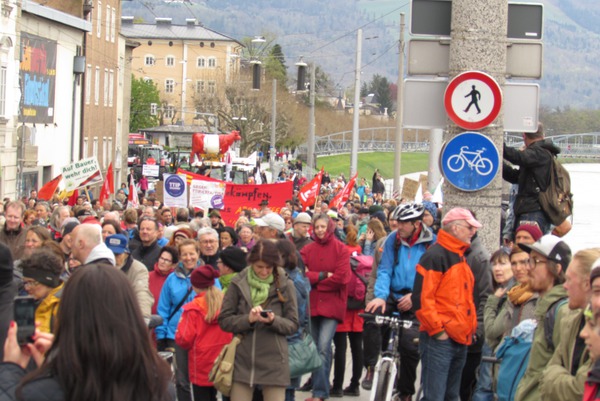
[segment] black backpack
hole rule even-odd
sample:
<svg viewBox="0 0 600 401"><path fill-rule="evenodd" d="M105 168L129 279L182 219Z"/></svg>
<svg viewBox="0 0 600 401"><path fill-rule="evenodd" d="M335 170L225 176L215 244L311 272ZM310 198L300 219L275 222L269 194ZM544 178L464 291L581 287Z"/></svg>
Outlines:
<svg viewBox="0 0 600 401"><path fill-rule="evenodd" d="M543 210L548 216L553 225L558 226L562 224L567 218L573 214L573 195L571 192L571 183L570 176L568 172L557 159L554 155L551 156L552 164L550 171L550 182L545 191L539 193L539 201Z"/></svg>

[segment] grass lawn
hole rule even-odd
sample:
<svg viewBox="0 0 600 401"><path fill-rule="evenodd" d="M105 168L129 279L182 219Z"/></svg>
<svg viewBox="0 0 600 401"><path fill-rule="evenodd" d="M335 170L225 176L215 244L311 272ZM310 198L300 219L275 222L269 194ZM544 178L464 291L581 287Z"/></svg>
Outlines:
<svg viewBox="0 0 600 401"><path fill-rule="evenodd" d="M359 177L364 177L370 181L376 168L378 168L384 179L389 179L393 178L394 162L395 154L392 152L374 152L370 153L358 153L358 169ZM320 169L322 165L325 170L329 172L332 177L336 176L343 172L346 178L350 179L350 154L343 154L339 155L317 157L317 168ZM407 153L402 153L401 166L401 173L406 174L428 170L428 153L420 153L411 152Z"/></svg>

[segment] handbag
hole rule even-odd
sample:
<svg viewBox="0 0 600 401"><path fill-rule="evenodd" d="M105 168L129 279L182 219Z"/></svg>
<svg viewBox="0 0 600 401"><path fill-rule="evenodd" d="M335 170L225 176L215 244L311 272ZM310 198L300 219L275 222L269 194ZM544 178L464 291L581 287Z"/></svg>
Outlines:
<svg viewBox="0 0 600 401"><path fill-rule="evenodd" d="M310 332L311 322L309 316L308 321L308 332L304 327L302 331L302 339L294 343L288 344L288 355L290 374L290 378L300 377L305 374L310 373L320 368L323 363L322 359ZM307 310L310 314L310 298L307 301Z"/></svg>
<svg viewBox="0 0 600 401"><path fill-rule="evenodd" d="M229 344L225 345L214 362L208 377L209 381L213 383L214 388L225 396L229 396L231 392L233 381L233 371L237 346L241 340L241 335L236 335Z"/></svg>

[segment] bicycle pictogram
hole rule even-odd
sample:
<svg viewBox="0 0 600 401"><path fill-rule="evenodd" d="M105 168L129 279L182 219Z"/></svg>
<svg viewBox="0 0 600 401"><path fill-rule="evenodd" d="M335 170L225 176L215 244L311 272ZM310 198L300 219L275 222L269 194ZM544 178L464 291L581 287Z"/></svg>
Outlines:
<svg viewBox="0 0 600 401"><path fill-rule="evenodd" d="M493 168L492 161L488 158L482 157L481 155L487 148L483 148L473 151L469 150L469 146L461 146L459 155L458 153L448 158L447 162L447 166L450 171L455 172L461 171L465 167L465 163L471 170L475 169L477 173L483 176L490 174Z"/></svg>

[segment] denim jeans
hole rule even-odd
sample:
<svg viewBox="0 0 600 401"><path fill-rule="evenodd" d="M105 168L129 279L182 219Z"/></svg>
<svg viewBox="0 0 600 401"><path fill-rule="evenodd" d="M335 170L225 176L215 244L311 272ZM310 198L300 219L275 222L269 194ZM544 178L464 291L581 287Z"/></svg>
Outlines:
<svg viewBox="0 0 600 401"><path fill-rule="evenodd" d="M467 354L467 346L458 343L451 339L443 340L438 340L430 336L425 332L420 332L419 349L421 357L422 371L421 376L423 392L422 401L458 401L460 389L461 377Z"/></svg>
<svg viewBox="0 0 600 401"><path fill-rule="evenodd" d="M295 394L296 388L300 387L301 381L301 377L290 378L290 386L287 387L285 393L285 401L295 401Z"/></svg>
<svg viewBox="0 0 600 401"><path fill-rule="evenodd" d="M312 394L314 398L320 398L325 399L329 398L330 381L329 380L332 358L332 341L338 324L337 320L318 316L311 318L311 333L316 344L318 350L323 360L323 365L317 370L312 373L312 379L313 387Z"/></svg>
<svg viewBox="0 0 600 401"><path fill-rule="evenodd" d="M472 401L493 401L494 397L493 387L492 372L492 363L482 361L479 367L476 389L472 397ZM492 356L493 352L489 346L485 343L482 349L482 356Z"/></svg>
<svg viewBox="0 0 600 401"><path fill-rule="evenodd" d="M531 212L520 214L522 215L517 216L516 221L514 228L515 230L522 224L532 223L536 223L544 235L550 233L551 227L551 223L546 213L540 210L540 211Z"/></svg>

